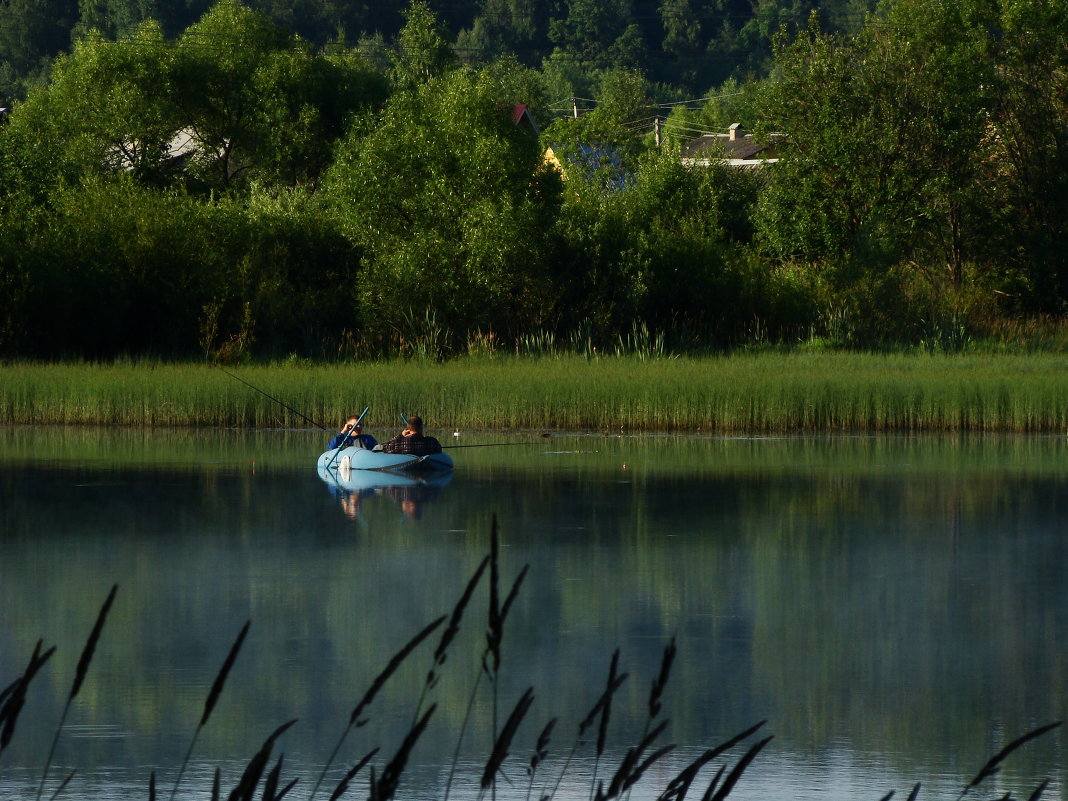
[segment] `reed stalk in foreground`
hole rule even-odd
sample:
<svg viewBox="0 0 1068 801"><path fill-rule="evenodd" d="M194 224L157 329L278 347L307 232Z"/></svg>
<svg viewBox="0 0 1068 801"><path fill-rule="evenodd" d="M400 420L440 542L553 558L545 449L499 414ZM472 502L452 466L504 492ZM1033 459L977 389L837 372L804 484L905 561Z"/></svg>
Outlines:
<svg viewBox="0 0 1068 801"><path fill-rule="evenodd" d="M385 767L380 778L376 781L372 770L371 788L370 797L371 801L389 801L393 798L413 747L420 738L436 709L437 705L433 704L414 726L410 729L392 760Z"/></svg>
<svg viewBox="0 0 1068 801"><path fill-rule="evenodd" d="M921 786L920 783L916 783L910 792L909 796L907 797L907 801L916 801ZM890 801L895 794L895 790L891 790L879 800L882 801ZM1038 801L1033 796L1031 801Z"/></svg>
<svg viewBox="0 0 1068 801"><path fill-rule="evenodd" d="M552 732L559 718L554 717L550 719L540 733L535 745L534 750L527 768L529 779L526 797L526 801L529 801L538 767L544 762L548 754L548 747L551 741Z"/></svg>
<svg viewBox="0 0 1068 801"><path fill-rule="evenodd" d="M606 791L600 784L595 797L596 801L609 801L629 792L651 766L675 749L676 744L667 744L659 747L648 756L644 756L646 752L667 727L667 721L663 721L644 736L638 745L628 748Z"/></svg>
<svg viewBox="0 0 1068 801"><path fill-rule="evenodd" d="M479 582L491 558L486 556L479 565L454 608L437 647L434 652L432 665L428 672L420 697L416 705L415 718L418 719L422 706L428 693L436 686L440 676L440 671L446 662L449 647L460 630L460 626L464 613Z"/></svg>
<svg viewBox="0 0 1068 801"><path fill-rule="evenodd" d="M483 675L487 676L493 685L492 714L492 735L495 742L498 736L497 721L498 695L497 690L497 674L500 668L504 626L508 614L528 571L529 565L523 565L502 605L500 601L499 539L496 513L491 518L491 546L488 558L490 570L488 618L486 636L486 646L481 658L481 666L472 689L458 736L446 784L443 801L448 801L466 730Z"/></svg>
<svg viewBox="0 0 1068 801"><path fill-rule="evenodd" d="M591 785L590 798L594 799L600 761L604 751L607 739L607 730L611 715L612 699L615 693L628 677L627 673L617 675L620 652L618 647L613 654L610 665L609 674L605 691L598 703L599 711L591 712L591 715L599 715L598 735L596 745L594 766L591 775ZM588 719L592 724L592 719Z"/></svg>
<svg viewBox="0 0 1068 801"><path fill-rule="evenodd" d="M11 742L17 721L25 702L28 687L41 668L55 652L55 645L41 653L43 640L38 640L29 662L23 674L4 689L0 696L0 756Z"/></svg>
<svg viewBox="0 0 1068 801"><path fill-rule="evenodd" d="M491 789L494 799L496 795L496 785L497 775L509 753L509 749L520 724L525 717L534 699L533 687L529 687L521 696L507 720L495 742L489 758L483 771L480 783L480 799L487 789Z"/></svg>
<svg viewBox="0 0 1068 801"><path fill-rule="evenodd" d="M370 761L381 750L377 747L369 752L350 769L338 784L330 797L330 801L337 801L348 789L352 781L355 777Z"/></svg>
<svg viewBox="0 0 1068 801"><path fill-rule="evenodd" d="M384 670L379 674L354 708L345 727L324 766L309 796L309 801L313 801L328 771L352 729L365 725L366 721L360 718L361 713L371 704L378 693L397 669L414 649L445 621L447 617L443 615L425 627L392 657ZM423 727L429 718L428 714L423 719Z"/></svg>
<svg viewBox="0 0 1068 801"><path fill-rule="evenodd" d="M651 725L653 720L659 715L662 707L662 698L669 679L674 660L677 652L676 637L672 636L669 644L665 647L658 675L652 684L648 704L647 726Z"/></svg>
<svg viewBox="0 0 1068 801"><path fill-rule="evenodd" d="M249 620L243 626L218 673L209 692L201 718L182 762L170 796L171 801L173 801L199 735L208 721L217 703L226 681L249 630L251 621Z"/></svg>
<svg viewBox="0 0 1068 801"><path fill-rule="evenodd" d="M529 568L529 564L523 566L513 583L509 592L502 604L500 600L499 538L496 515L494 515L491 522L490 585L490 593L488 615L488 626L486 635L487 645L482 658L482 668L493 686L493 723L492 727L493 737L497 738L498 702L498 684L505 624L509 611L518 594Z"/></svg>
<svg viewBox="0 0 1068 801"><path fill-rule="evenodd" d="M284 757L280 756L275 766L269 774L264 786L263 797L264 801L280 801L291 791L298 781L295 777L279 790L278 788L280 783Z"/></svg>
<svg viewBox="0 0 1068 801"><path fill-rule="evenodd" d="M252 801L262 776L270 759L274 745L278 738L293 725L298 721L294 719L278 727L265 741L259 750L248 763L237 785L229 796L229 801ZM263 801L274 801L287 793L295 781L288 786L280 795L276 796L278 776L276 775L272 784L265 785ZM281 760L277 768L279 774L281 769Z"/></svg>
<svg viewBox="0 0 1068 801"><path fill-rule="evenodd" d="M119 586L115 584L111 589L101 609L78 662L74 681L63 710L45 763L45 767L38 788L36 799L40 801L57 745L72 703L80 691L94 654L108 614L113 603ZM56 792L57 795L70 780L72 773Z"/></svg>
<svg viewBox="0 0 1068 801"><path fill-rule="evenodd" d="M609 781L597 781L592 791L593 801L615 801L624 797L674 748L674 744L656 744L667 729L668 721L660 718L663 696L676 652L674 638L665 648L658 675L653 679L647 704L648 716L641 736L625 750ZM713 768L713 761L758 732L764 720L698 756L668 783L656 801L684 801L706 770L711 773L701 797L703 801L727 801L748 769L773 739L770 735L749 744L742 756ZM272 769L268 770L277 739L297 721L292 720L275 729L252 758L228 798L232 801L283 801L298 781L283 782L284 755L279 755ZM613 753L606 742L613 703L628 674L620 670L618 650L612 656L605 687L578 728L578 736L552 791L539 795L539 801L553 800L578 745L585 745L588 732L597 724L596 759ZM524 692L496 736L478 781L480 798L488 791L495 793L521 726L534 702L533 686ZM371 801L391 801L395 796L414 749L430 723L437 706L432 704L410 727L398 749L380 773L371 767L369 790ZM15 721L26 697L26 688L55 650L42 651L42 641L38 641L24 674L0 692L0 748L10 743ZM445 620L445 615L429 625L395 655L355 707L349 721L350 728L364 725L361 715L402 661ZM1037 728L1013 740L987 761L960 794L961 798L1001 771L1003 763L1025 744L1060 727L1060 721ZM207 723L250 626L246 622L209 694L198 731ZM535 772L545 760L555 717L540 731L528 771L532 778L524 794L529 801ZM353 779L379 751L376 747L347 772L329 799L338 801L348 790ZM491 609L496 608L494 623L502 626L515 592L503 603L491 592ZM91 647L85 653L74 685L80 689L92 655ZM211 801L220 801L220 771L216 768L210 796ZM1031 801L1038 801L1049 786L1049 779L1039 783L1030 796ZM106 603L91 639L94 647L110 603ZM156 773L150 772L148 800L156 801ZM488 672L491 656L486 654L478 676ZM917 801L921 786L916 783L907 801ZM483 562L469 586L471 590L487 563ZM881 801L890 801L895 794L890 791ZM455 632L442 640L451 644ZM498 564L493 581L500 581ZM67 786L68 777L56 794Z"/></svg>
<svg viewBox="0 0 1068 801"><path fill-rule="evenodd" d="M1031 740L1035 739L1061 726L1063 721L1058 721L1037 728L1013 740L989 760L980 770L976 776L962 791L959 798L963 798L970 790L976 787L984 781L1000 772L1002 762L1017 749Z"/></svg>
<svg viewBox="0 0 1068 801"><path fill-rule="evenodd" d="M739 779L755 758L775 736L771 735L752 745L749 749L739 760L727 775L722 785L716 786L717 778L706 792L705 796L710 798L710 801L724 801L728 796Z"/></svg>
<svg viewBox="0 0 1068 801"><path fill-rule="evenodd" d="M755 725L715 747L707 750L679 773L658 797L657 801L683 801L688 793L691 786L701 771L713 760L753 734L767 722L761 721ZM718 781L717 775L710 786L714 786Z"/></svg>
<svg viewBox="0 0 1068 801"><path fill-rule="evenodd" d="M68 785L74 777L76 773L76 770L72 769L62 781L50 797L51 801L55 801L58 797Z"/></svg>
<svg viewBox="0 0 1068 801"><path fill-rule="evenodd" d="M629 674L617 675L619 656L619 649L615 650L611 660L608 678L605 689L585 718L579 723L576 738L561 770L550 796L555 796L570 765L572 759L579 747L585 743L584 737L587 730L599 719L603 722L602 729L606 730L607 720L604 710L611 702L611 698L627 679ZM593 786L596 781L597 767L600 756L598 752L591 778L591 798L593 794ZM603 749L603 743L599 735L599 741Z"/></svg>
<svg viewBox="0 0 1068 801"><path fill-rule="evenodd" d="M666 720L657 725L656 720L661 712L663 696L666 688L677 651L675 635L673 636L664 650L659 671L651 685L649 698L647 704L647 716L642 738L643 743L652 733L667 727ZM623 789L630 798L630 790L637 779L650 765L642 763L637 771L634 780L629 782ZM667 753L666 752L653 754L658 759ZM640 751L634 755L635 759L640 757ZM656 737L652 735L650 742ZM632 755L628 751L628 759Z"/></svg>

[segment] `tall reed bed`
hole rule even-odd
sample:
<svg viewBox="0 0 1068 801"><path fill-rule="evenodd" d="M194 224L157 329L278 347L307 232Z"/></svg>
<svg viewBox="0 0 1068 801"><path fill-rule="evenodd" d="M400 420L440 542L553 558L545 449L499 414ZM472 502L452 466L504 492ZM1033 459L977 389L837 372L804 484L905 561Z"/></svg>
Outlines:
<svg viewBox="0 0 1068 801"><path fill-rule="evenodd" d="M145 363L14 365L0 367L0 421L11 423L304 427L317 424L332 430L351 411L370 405L372 427L389 428L404 413L420 413L432 428L527 429L720 433L741 432L894 431L1062 432L1068 430L1068 355L890 355L847 353L760 353L701 358L586 357L569 355L543 357L471 356L443 363L415 361L318 365L282 364L228 368L236 378L211 365Z"/></svg>
<svg viewBox="0 0 1068 801"><path fill-rule="evenodd" d="M527 567L515 572L502 565L496 519L491 528L489 553L467 582L455 605L413 635L370 682L349 713L339 716L340 738L315 776L289 776L284 759L284 734L300 721L290 719L269 733L236 778L215 769L209 801L220 801L225 791L229 801L281 801L286 797L335 801L358 793L373 801L402 797L407 768L435 714L439 683L449 671L448 653L471 641L457 639L463 628L482 629L481 659L471 698L482 688L491 695L491 739L466 748L479 770L466 776L461 790L455 777L469 716L455 733L456 753L440 798L448 801L452 792L465 798L554 801L564 780L578 757L584 758L589 801L629 800L635 788L658 801L684 801L691 792L705 801L725 801L773 737L760 737L763 720L673 766L666 758L677 748L669 739L670 721L662 714L677 648L673 638L663 650L659 669L649 684L635 686L617 649L612 655L604 683L591 682L588 709L576 728L552 716L552 698L541 698L533 684L515 698L501 698L502 652L508 648L505 634L509 611L522 587ZM411 698L411 724L398 745L374 743L361 731L377 711L375 700L403 663L410 659L427 667L421 690ZM247 620L217 672L180 765L160 772L151 768L145 779L145 798L157 801L159 782L171 782L170 799L205 796L181 783L199 737L209 723L231 677L252 623ZM82 651L34 798L62 799L77 770L51 779L51 766L69 711L85 681L97 649L108 645L101 635L119 587L112 586ZM24 672L7 685L0 681L0 766L29 699L29 689L58 651L38 640ZM1024 733L1001 748L962 789L960 798L985 786L1017 749L1062 725L1056 721ZM613 710L629 702L643 705L640 731L627 732L613 720ZM1031 790L1029 798L1038 801L1048 786L1048 778ZM922 787L917 782L907 798L915 801ZM26 715L39 718L43 711L35 709ZM881 798L891 801L893 790Z"/></svg>

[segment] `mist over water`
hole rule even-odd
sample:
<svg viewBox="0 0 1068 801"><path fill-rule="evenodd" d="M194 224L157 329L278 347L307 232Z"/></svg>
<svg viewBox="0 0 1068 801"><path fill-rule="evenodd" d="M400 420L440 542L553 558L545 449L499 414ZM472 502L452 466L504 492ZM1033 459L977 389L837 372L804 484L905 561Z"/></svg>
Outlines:
<svg viewBox="0 0 1068 801"><path fill-rule="evenodd" d="M253 620L247 640L183 782L191 797L205 797L215 765L222 768L225 792L266 736L288 719L300 720L278 743L298 798L306 795L357 701L391 656L426 623L451 609L488 548L491 518L498 517L505 588L526 563L531 567L506 626L499 698L503 717L528 685L536 698L506 765L505 798L526 798L526 761L547 719L560 716L540 782L555 783L579 722L597 699L616 648L630 677L616 698L603 777L644 730L648 692L666 644L675 635L679 652L663 704L671 725L662 741L680 746L637 787L634 798L654 798L689 759L766 718L761 736L776 735L742 778L731 798L874 799L922 781L921 799L955 798L986 760L1017 735L1066 715L1066 687L1068 447L1061 438L822 437L734 439L463 434L461 444L509 442L512 446L455 450L456 472L442 484L346 489L324 483L314 470L322 437L307 431L150 431L18 428L0 434L0 687L20 674L38 637L59 649L32 689L12 745L0 758L0 797L24 797L35 789L82 647L112 582L120 592L49 775L79 771L70 792L81 798L144 798L152 769L168 793L219 666L245 620ZM439 707L400 787L404 798L438 799L478 672L484 640L486 587L479 590L431 698ZM351 734L335 768L341 772L376 744L383 746L380 768L410 726L434 643L411 656L370 709L368 725ZM1054 780L1045 797L1063 797L1064 736L1057 731L1016 752L983 795L1027 797L1044 777ZM483 679L465 740L455 798L473 799L492 735L492 708ZM572 763L558 797L587 798L593 765L588 745Z"/></svg>

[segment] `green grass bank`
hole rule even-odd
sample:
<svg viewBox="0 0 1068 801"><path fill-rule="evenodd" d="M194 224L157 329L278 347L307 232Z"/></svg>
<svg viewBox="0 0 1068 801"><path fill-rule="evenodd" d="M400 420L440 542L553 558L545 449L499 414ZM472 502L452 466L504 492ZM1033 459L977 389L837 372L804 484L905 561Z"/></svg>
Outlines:
<svg viewBox="0 0 1068 801"><path fill-rule="evenodd" d="M469 357L443 363L405 362L311 365L283 363L225 369L311 419L334 429L345 415L370 405L369 430L392 430L400 412L422 414L431 429L493 429L701 433L883 431L1068 432L1068 355L926 355L831 353L757 353L708 358L562 357L549 358ZM120 363L7 364L0 366L0 421L7 424L91 424L95 425L309 427L305 420L214 366L200 364Z"/></svg>

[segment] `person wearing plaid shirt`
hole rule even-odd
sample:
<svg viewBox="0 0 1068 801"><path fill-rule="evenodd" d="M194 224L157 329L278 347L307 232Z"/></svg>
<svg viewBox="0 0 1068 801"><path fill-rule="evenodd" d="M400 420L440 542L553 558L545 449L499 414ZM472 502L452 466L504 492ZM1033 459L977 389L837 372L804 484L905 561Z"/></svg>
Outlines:
<svg viewBox="0 0 1068 801"><path fill-rule="evenodd" d="M385 453L406 454L424 456L441 452L442 448L437 438L423 435L423 420L418 416L410 416L407 422L407 427L397 436L380 446L380 450Z"/></svg>

